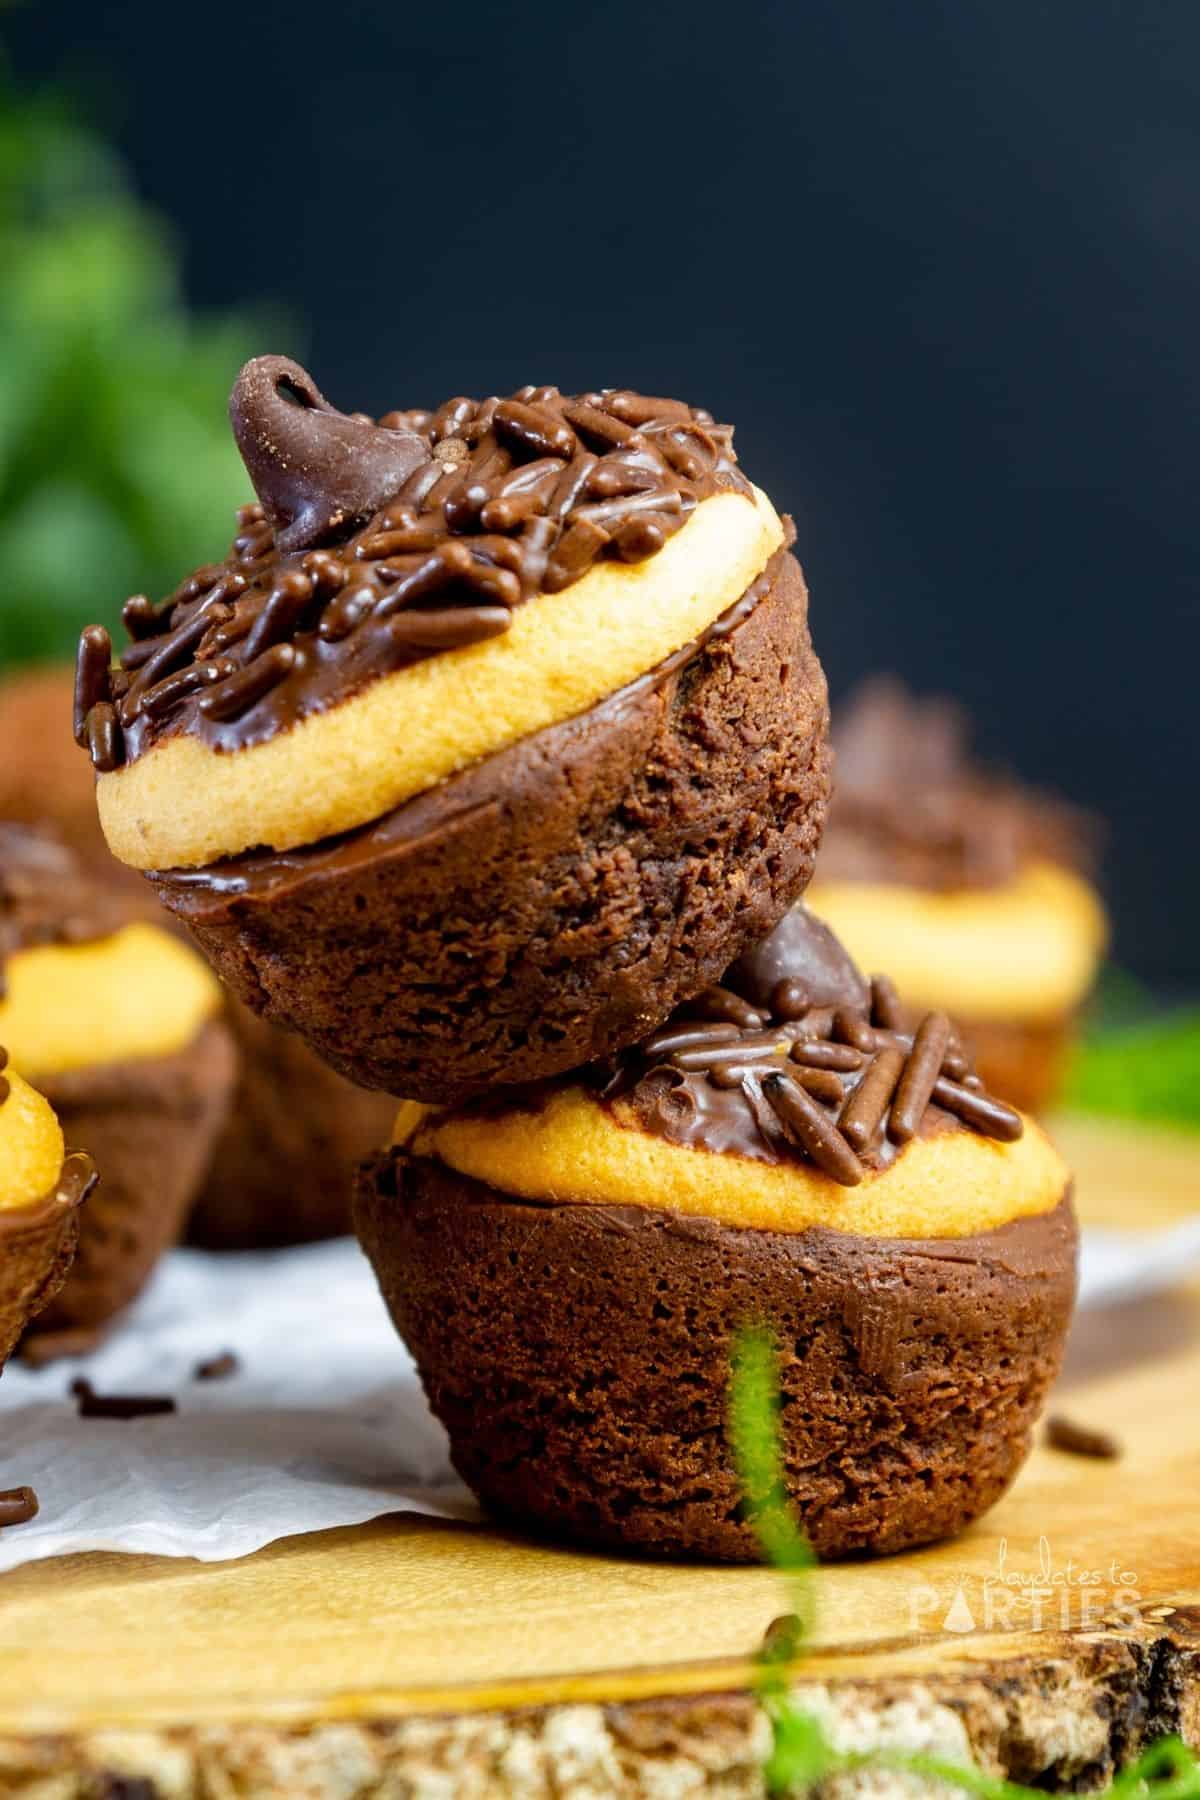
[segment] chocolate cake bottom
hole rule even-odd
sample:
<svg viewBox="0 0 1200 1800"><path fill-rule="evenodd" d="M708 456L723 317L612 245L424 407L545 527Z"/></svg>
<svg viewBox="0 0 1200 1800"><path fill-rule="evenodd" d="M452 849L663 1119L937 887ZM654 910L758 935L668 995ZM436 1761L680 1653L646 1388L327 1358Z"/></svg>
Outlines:
<svg viewBox="0 0 1200 1800"><path fill-rule="evenodd" d="M904 1550L955 1534L998 1500L1026 1456L1034 1422L1059 1367L1075 1291L1076 1226L1068 1193L1054 1210L974 1237L915 1241L857 1237L817 1228L786 1235L633 1207L529 1204L395 1149L362 1166L356 1197L356 1225L395 1323L416 1359L432 1408L448 1430L455 1466L491 1513L576 1542L668 1556L753 1561L760 1552L744 1518L727 1439L729 1362L735 1334L743 1325L765 1325L781 1346L782 1425L788 1490L815 1551L824 1558Z"/></svg>
<svg viewBox="0 0 1200 1800"><path fill-rule="evenodd" d="M235 1073L234 1049L224 1025L209 1023L187 1049L172 1055L94 1066L39 1080L38 1086L55 1109L69 1145L86 1144L99 1170L100 1182L81 1217L78 1255L58 1294L34 1319L26 1339L45 1339L37 1356L43 1361L51 1339L62 1337L63 1352L80 1350L138 1295L162 1254L177 1241L226 1114Z"/></svg>
<svg viewBox="0 0 1200 1800"><path fill-rule="evenodd" d="M160 898L188 926L230 989L265 1018L298 1031L332 1067L364 1086L445 1105L499 1083L525 1081L569 1070L640 1037L765 935L809 881L829 783L827 687L807 633L807 592L795 558L781 552L738 604L697 645L583 714L533 734L348 836L279 855L252 853L206 869L155 875Z"/></svg>
<svg viewBox="0 0 1200 1800"><path fill-rule="evenodd" d="M383 1094L355 1087L320 1060L299 1037L271 1026L232 999L225 1012L239 1051L239 1075L229 1115L185 1233L189 1243L215 1250L271 1248L349 1234L354 1165L387 1138L397 1102Z"/></svg>

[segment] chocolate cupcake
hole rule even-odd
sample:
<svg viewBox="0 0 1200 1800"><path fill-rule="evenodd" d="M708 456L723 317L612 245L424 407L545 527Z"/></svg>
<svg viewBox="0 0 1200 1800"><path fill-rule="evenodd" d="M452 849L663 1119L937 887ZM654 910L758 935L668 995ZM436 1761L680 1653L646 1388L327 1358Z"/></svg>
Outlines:
<svg viewBox="0 0 1200 1800"><path fill-rule="evenodd" d="M637 1038L763 934L805 887L827 795L826 686L807 634L807 595L784 522L735 465L730 430L687 404L612 389L571 398L550 387L371 421L334 412L296 365L264 357L241 372L230 413L261 504L245 507L229 557L192 575L159 607L138 595L124 611L132 641L112 672L106 634L93 628L81 643L76 724L98 770L99 815L114 854L146 872L236 993L265 1017L300 1032L332 1066L365 1086L441 1101L562 1071Z"/></svg>
<svg viewBox="0 0 1200 1800"><path fill-rule="evenodd" d="M66 1151L61 1125L49 1103L7 1065L7 1052L0 1054L0 1115L0 1371L31 1320L51 1302L62 1286L74 1256L78 1237L78 1209L97 1183L94 1164L86 1153Z"/></svg>
<svg viewBox="0 0 1200 1800"><path fill-rule="evenodd" d="M782 1426L788 1494L820 1556L900 1551L956 1533L999 1498L1025 1457L1035 1419L1059 1365L1074 1295L1076 1234L1067 1171L1040 1129L985 1093L943 1015L927 1015L909 1035L888 982L867 985L830 935L798 907L766 944L635 1048L579 1075L446 1110L403 1107L393 1147L361 1170L355 1220L397 1326L413 1354L462 1476L495 1515L590 1544L670 1555L750 1560L758 1548L742 1513L726 1435L729 1359L738 1328L765 1325L781 1347Z"/></svg>
<svg viewBox="0 0 1200 1800"><path fill-rule="evenodd" d="M30 1328L40 1341L40 1353L84 1347L137 1295L163 1251L178 1239L225 1115L234 1073L233 1048L222 1020L220 987L194 952L167 932L127 918L119 901L85 877L65 848L47 836L10 825L0 827L0 1034L15 1064L45 1095L71 1141L87 1143L104 1175L103 1183L84 1217L77 1259L66 1281Z"/></svg>
<svg viewBox="0 0 1200 1800"><path fill-rule="evenodd" d="M913 699L895 680L871 680L838 714L833 735L836 754L834 794L808 903L831 924L864 967L888 969L914 1009L942 1008L959 1023L985 1081L1024 1107L1037 1110L1051 1103L1059 1088L1079 1012L1092 987L1108 934L1104 912L1092 880L1097 832L1093 821L1061 802L1000 776L970 760L965 716L951 701Z"/></svg>

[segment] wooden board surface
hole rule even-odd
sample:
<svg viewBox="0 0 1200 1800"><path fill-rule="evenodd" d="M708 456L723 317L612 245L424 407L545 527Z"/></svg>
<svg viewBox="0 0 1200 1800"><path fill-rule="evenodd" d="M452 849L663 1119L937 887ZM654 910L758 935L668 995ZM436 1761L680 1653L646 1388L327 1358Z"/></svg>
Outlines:
<svg viewBox="0 0 1200 1800"><path fill-rule="evenodd" d="M763 1630L788 1604L780 1579L770 1570L664 1566L540 1545L488 1529L397 1518L283 1543L233 1565L96 1554L37 1565L0 1577L0 1738L9 1744L138 1730L175 1732L255 1724L286 1732L353 1721L616 1703L744 1690ZM1109 1309L1080 1321L1056 1404L1077 1420L1117 1433L1126 1451L1119 1462L1086 1460L1040 1447L1004 1502L960 1540L911 1555L817 1572L817 1622L806 1680L853 1684L972 1679L988 1668L1043 1667L1119 1647L1131 1665L1152 1661L1156 1642L1200 1642L1200 1281L1144 1306ZM1059 1133L1078 1172L1081 1213L1098 1223L1164 1226L1200 1206L1200 1145L1185 1138L1068 1122ZM34 1791L5 1784L4 1741L0 1741L0 1794Z"/></svg>

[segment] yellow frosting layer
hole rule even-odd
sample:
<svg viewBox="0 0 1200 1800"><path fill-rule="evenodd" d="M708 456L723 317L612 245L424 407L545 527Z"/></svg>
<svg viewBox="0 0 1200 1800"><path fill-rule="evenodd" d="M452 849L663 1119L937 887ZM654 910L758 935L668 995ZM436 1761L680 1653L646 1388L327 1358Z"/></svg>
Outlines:
<svg viewBox="0 0 1200 1800"><path fill-rule="evenodd" d="M785 1232L821 1225L844 1232L889 1237L955 1237L973 1234L1052 1209L1063 1196L1069 1172L1039 1126L1027 1119L1022 1139L1004 1144L963 1131L912 1140L891 1166L853 1188L841 1187L807 1163L771 1164L677 1145L621 1120L577 1086L555 1094L543 1110L486 1117L433 1114L417 1124L410 1142L415 1155L434 1157L458 1172L525 1199L570 1203L612 1203L714 1218L733 1225ZM415 1121L401 1109L401 1142Z"/></svg>
<svg viewBox="0 0 1200 1800"><path fill-rule="evenodd" d="M171 1055L186 1048L223 1005L222 987L198 955L164 931L137 922L106 938L83 944L41 946L17 953L6 963L7 995L0 1003L0 1042L6 1046L14 1064L36 1079L92 1065Z"/></svg>
<svg viewBox="0 0 1200 1800"><path fill-rule="evenodd" d="M1089 992L1108 936L1105 917L1096 892L1081 878L1059 866L1041 861L1028 864L1015 880L998 888L934 892L903 885L821 881L819 873L804 896L807 906L830 925L859 965L869 971L887 970L906 1002L916 1008L941 1008L966 1019L1046 1021L1073 1010Z"/></svg>
<svg viewBox="0 0 1200 1800"><path fill-rule="evenodd" d="M0 1211L15 1210L35 1203L50 1194L60 1179L64 1157L64 1137L52 1107L10 1068L6 1073L10 1091L0 1108Z"/></svg>
<svg viewBox="0 0 1200 1800"><path fill-rule="evenodd" d="M749 587L784 540L782 526L767 497L755 490L755 500L730 492L706 499L658 554L638 565L599 561L579 582L557 594L542 594L516 612L510 629L500 637L444 652L386 676L324 712L312 714L262 744L220 754L190 735L164 739L134 763L99 778L96 793L107 843L123 862L142 869L199 866L259 845L283 851L368 823L427 788L529 734L581 712L650 669L705 629Z"/></svg>

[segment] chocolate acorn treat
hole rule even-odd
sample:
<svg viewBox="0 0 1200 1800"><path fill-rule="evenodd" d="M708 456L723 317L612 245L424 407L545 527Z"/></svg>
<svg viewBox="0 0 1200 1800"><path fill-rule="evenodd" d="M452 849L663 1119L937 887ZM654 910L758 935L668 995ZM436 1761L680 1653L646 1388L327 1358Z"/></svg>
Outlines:
<svg viewBox="0 0 1200 1800"><path fill-rule="evenodd" d="M188 1222L188 1241L212 1249L266 1248L348 1233L353 1165L381 1142L395 1109L393 1103L338 1076L296 1036L271 1027L230 995L224 1013L238 1052L238 1076L227 1120ZM75 670L62 664L20 672L0 682L0 818L49 827L75 853L90 877L118 895L125 911L162 925L168 922L152 888L138 872L117 861L108 849L97 816L93 778L87 760L80 756L69 729Z"/></svg>
<svg viewBox="0 0 1200 1800"><path fill-rule="evenodd" d="M221 989L201 959L169 932L126 917L119 901L85 876L63 845L44 835L0 825L0 1035L16 1068L46 1097L70 1141L88 1144L104 1178L82 1221L78 1255L66 1281L29 1328L41 1354L85 1348L140 1291L162 1252L178 1239L225 1116L234 1074L233 1046L222 1020Z"/></svg>
<svg viewBox="0 0 1200 1800"><path fill-rule="evenodd" d="M78 1210L97 1182L95 1167L87 1153L66 1151L62 1128L49 1103L7 1065L7 1052L0 1052L0 1371L29 1323L51 1301L63 1284L75 1252L78 1233Z"/></svg>
<svg viewBox="0 0 1200 1800"><path fill-rule="evenodd" d="M891 983L867 983L834 939L801 906L752 954L635 1047L576 1075L442 1109L403 1106L392 1147L360 1171L355 1222L397 1326L412 1352L461 1474L493 1514L586 1543L680 1557L754 1559L757 1541L742 1517L726 1431L730 1355L740 1327L766 1326L779 1344L784 1464L790 1499L821 1557L905 1550L956 1533L998 1499L1026 1456L1034 1423L1060 1362L1074 1297L1076 1238L1068 1172L1040 1128L985 1092L942 1013L904 1029Z"/></svg>
<svg viewBox="0 0 1200 1800"><path fill-rule="evenodd" d="M1108 935L1104 909L1093 883L1096 823L1065 804L978 765L969 755L967 722L960 707L945 699L917 700L889 677L865 683L834 720L834 794L808 903L832 925L864 967L888 969L913 1008L944 1008L960 1025L984 1079L1023 1107L1038 1110L1052 1101L1059 1087L1079 1012L1092 987Z"/></svg>
<svg viewBox="0 0 1200 1800"><path fill-rule="evenodd" d="M295 363L262 357L242 370L231 401L232 423L257 492L225 561L198 570L159 606L138 595L124 609L131 641L112 670L107 635L94 627L81 640L75 722L96 766L99 815L114 854L149 874L165 904L187 924L231 989L267 1019L298 1031L332 1066L364 1086L441 1101L562 1071L637 1039L766 932L808 881L828 785L826 684L808 638L806 592L787 525L737 467L729 429L689 404L614 389L570 397L549 386L371 420L335 412Z"/></svg>

